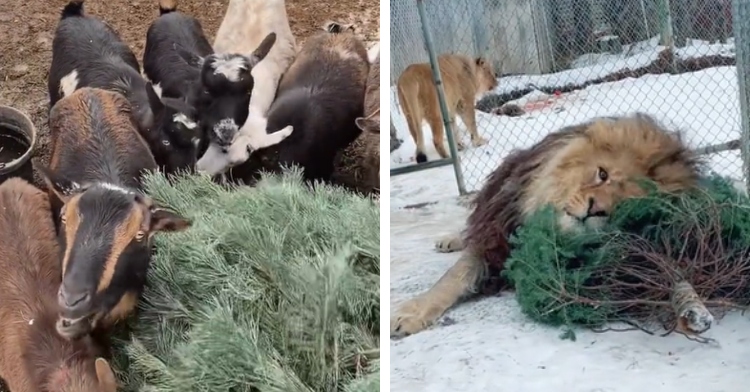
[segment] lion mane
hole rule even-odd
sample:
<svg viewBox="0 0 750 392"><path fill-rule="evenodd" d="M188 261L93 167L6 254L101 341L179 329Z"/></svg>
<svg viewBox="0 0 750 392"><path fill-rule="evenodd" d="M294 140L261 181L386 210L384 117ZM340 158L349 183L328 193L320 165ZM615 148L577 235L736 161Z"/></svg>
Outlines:
<svg viewBox="0 0 750 392"><path fill-rule="evenodd" d="M703 162L684 145L678 133L667 130L646 114L636 113L630 116L597 118L582 124L566 127L548 135L532 147L512 152L488 178L484 186L471 202L472 211L463 234L465 249L486 262L487 274L480 291L486 294L504 289L508 284L499 276L510 251L508 238L527 216L551 203L558 213L561 228L568 229L599 224L605 219L617 202L625 198L641 196L646 192L636 183L639 178L651 179L660 190L673 192L696 187Z"/></svg>
<svg viewBox="0 0 750 392"><path fill-rule="evenodd" d="M477 97L495 88L498 84L493 67L486 59L479 57L473 59L467 56L455 54L444 54L437 56L447 108L452 118L459 114L467 127L475 146L484 143L477 133L474 104ZM444 145L444 128L437 93L434 85L431 67L429 63L410 64L402 73L397 82L397 90L400 106L405 116L410 133L417 145L416 158L419 163L426 161L421 123L426 120L432 131L435 148L443 158L449 157ZM455 130L457 143L463 148L459 130Z"/></svg>

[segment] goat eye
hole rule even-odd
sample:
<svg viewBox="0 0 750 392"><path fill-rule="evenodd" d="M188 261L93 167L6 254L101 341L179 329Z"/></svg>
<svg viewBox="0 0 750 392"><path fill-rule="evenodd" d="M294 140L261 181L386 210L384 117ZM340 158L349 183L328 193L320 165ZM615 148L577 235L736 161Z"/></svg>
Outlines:
<svg viewBox="0 0 750 392"><path fill-rule="evenodd" d="M139 231L136 233L135 240L139 242L142 241L145 236L145 232L143 231Z"/></svg>
<svg viewBox="0 0 750 392"><path fill-rule="evenodd" d="M601 182L606 182L608 179L608 175L607 171L600 167L597 170L597 179Z"/></svg>

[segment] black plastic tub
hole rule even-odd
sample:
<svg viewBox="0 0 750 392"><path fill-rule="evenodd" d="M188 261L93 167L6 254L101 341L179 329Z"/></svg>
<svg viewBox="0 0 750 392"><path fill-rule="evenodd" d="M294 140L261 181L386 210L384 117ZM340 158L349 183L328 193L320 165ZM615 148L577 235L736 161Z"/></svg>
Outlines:
<svg viewBox="0 0 750 392"><path fill-rule="evenodd" d="M32 164L30 159L33 153L36 142L37 134L36 130L32 122L28 116L22 112L11 107L0 105L0 183L12 177L20 177L31 183L34 181Z"/></svg>

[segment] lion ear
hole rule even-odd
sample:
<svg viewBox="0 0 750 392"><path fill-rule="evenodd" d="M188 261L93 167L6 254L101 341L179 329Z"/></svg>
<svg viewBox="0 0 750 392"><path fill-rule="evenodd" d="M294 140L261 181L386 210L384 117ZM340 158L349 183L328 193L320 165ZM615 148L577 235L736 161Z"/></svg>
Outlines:
<svg viewBox="0 0 750 392"><path fill-rule="evenodd" d="M482 57L478 57L475 59L476 65L480 66L484 64L484 59Z"/></svg>

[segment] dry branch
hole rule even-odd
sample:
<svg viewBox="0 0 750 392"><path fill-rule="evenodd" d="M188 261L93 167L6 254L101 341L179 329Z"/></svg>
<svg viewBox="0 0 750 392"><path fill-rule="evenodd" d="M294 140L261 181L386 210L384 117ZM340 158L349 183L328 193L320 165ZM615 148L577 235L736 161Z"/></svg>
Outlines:
<svg viewBox="0 0 750 392"><path fill-rule="evenodd" d="M536 320L559 325L581 325L610 331L609 322L624 322L635 328L649 333L678 332L693 339L709 330L715 320L731 310L746 308L750 303L750 200L737 192L728 181L708 184L708 188L680 197L658 194L629 203L612 216L613 226L603 231L565 234L554 229L555 215L553 211L530 218L512 241L514 247L506 273L514 284L519 302L525 313Z"/></svg>

